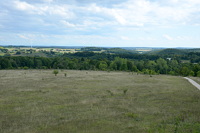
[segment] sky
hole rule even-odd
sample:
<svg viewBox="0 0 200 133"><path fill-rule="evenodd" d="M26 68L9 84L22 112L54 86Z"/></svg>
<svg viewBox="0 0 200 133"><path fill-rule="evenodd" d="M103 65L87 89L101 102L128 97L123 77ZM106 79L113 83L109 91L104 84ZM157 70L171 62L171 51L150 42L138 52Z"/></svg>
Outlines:
<svg viewBox="0 0 200 133"><path fill-rule="evenodd" d="M170 48L177 47L187 47L200 48L200 0L0 0L0 45L30 45L34 46L38 45L47 46L97 46L106 47L166 47Z"/></svg>

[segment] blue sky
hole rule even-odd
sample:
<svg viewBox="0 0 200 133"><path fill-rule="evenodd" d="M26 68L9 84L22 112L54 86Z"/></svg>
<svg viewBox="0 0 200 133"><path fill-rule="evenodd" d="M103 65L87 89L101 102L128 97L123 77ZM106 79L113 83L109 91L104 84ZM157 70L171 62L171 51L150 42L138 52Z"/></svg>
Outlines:
<svg viewBox="0 0 200 133"><path fill-rule="evenodd" d="M0 0L0 45L26 45L67 46L101 46L124 47L193 47L200 48L200 0L8 0Z"/></svg>

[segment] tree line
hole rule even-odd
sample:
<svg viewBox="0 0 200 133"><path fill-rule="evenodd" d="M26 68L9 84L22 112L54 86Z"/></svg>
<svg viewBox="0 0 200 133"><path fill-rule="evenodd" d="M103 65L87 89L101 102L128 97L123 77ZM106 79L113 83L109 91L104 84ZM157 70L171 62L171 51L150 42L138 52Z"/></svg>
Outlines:
<svg viewBox="0 0 200 133"><path fill-rule="evenodd" d="M178 60L174 59L171 60L162 58L157 58L154 60L146 59L140 60L136 59L132 59L117 57L109 57L107 54L108 58L95 58L97 59L85 57L84 56L79 58L59 57L51 57L53 58L45 57L36 57L20 56L0 57L0 69L62 69L83 70L92 70L113 71L127 71L153 75L151 74L168 74L172 75L193 76L199 76L200 78L200 63L182 63Z"/></svg>

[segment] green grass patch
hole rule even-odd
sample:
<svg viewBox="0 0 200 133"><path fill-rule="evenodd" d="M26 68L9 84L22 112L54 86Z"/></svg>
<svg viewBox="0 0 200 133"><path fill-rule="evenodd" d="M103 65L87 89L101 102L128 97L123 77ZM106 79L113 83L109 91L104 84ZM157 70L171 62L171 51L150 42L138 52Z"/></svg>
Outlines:
<svg viewBox="0 0 200 133"><path fill-rule="evenodd" d="M61 70L56 76L51 72L54 70L0 70L0 133L15 133L28 132L41 133L45 132L56 133L70 132L87 133L117 133L127 133L138 132L142 133L169 132L193 132L195 133L200 131L200 91L195 88L186 80L181 77L161 75L155 75L152 77L145 75L130 74L126 72L115 72L81 71ZM63 75L67 72L67 76Z"/></svg>

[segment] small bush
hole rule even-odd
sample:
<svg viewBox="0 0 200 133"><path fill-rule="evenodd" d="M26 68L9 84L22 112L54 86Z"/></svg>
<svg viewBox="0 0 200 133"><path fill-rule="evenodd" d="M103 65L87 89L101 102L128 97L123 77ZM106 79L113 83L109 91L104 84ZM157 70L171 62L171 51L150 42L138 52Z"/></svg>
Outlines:
<svg viewBox="0 0 200 133"><path fill-rule="evenodd" d="M138 116L140 115L133 113L129 112L124 115L136 121L138 121L143 120Z"/></svg>
<svg viewBox="0 0 200 133"><path fill-rule="evenodd" d="M123 92L125 96L126 94L128 90L129 89L124 89Z"/></svg>
<svg viewBox="0 0 200 133"><path fill-rule="evenodd" d="M58 70L54 70L53 73L53 75L54 73L56 77L59 72L58 71Z"/></svg>
<svg viewBox="0 0 200 133"><path fill-rule="evenodd" d="M28 69L30 69L26 66L22 68L26 70Z"/></svg>
<svg viewBox="0 0 200 133"><path fill-rule="evenodd" d="M114 95L113 92L112 92L109 90L106 91L112 96Z"/></svg>
<svg viewBox="0 0 200 133"><path fill-rule="evenodd" d="M42 69L47 69L47 67L46 66L42 66Z"/></svg>

